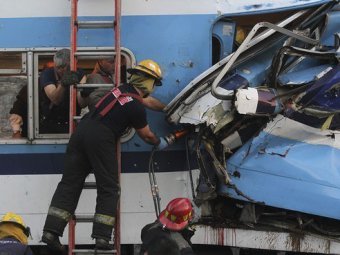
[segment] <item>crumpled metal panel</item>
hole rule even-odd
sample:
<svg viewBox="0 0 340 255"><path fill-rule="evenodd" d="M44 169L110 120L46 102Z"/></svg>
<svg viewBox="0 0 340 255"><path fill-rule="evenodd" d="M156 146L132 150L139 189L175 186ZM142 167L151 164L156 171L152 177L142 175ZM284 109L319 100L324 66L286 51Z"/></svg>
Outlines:
<svg viewBox="0 0 340 255"><path fill-rule="evenodd" d="M340 111L340 64L331 69L322 77L307 89L304 96L299 100L298 104L304 107L309 107L323 111L333 112Z"/></svg>
<svg viewBox="0 0 340 255"><path fill-rule="evenodd" d="M243 193L255 200L271 206L323 216L336 219L340 219L340 169L340 132L316 129L279 115L258 135L241 148L228 160L227 165L228 172L232 174L238 172L232 180ZM239 199L245 200L226 186L221 185L220 193Z"/></svg>

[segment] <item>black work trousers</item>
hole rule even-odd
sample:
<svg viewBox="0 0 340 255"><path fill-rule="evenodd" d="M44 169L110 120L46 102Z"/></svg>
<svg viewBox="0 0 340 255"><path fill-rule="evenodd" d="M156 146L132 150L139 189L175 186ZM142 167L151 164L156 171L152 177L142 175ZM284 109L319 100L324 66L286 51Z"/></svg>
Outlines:
<svg viewBox="0 0 340 255"><path fill-rule="evenodd" d="M45 223L44 230L56 233L61 236L67 223L66 218L51 212L56 211L68 212L69 216L73 215L78 203L85 179L92 169L96 180L97 190L97 197L95 215L92 236L94 238L102 238L110 240L116 214L117 205L120 194L120 188L118 178L118 171L116 147L116 137L112 131L98 120L87 118L80 122L75 132L71 137L67 148L64 172L52 199L48 216ZM65 214L60 215L65 216Z"/></svg>

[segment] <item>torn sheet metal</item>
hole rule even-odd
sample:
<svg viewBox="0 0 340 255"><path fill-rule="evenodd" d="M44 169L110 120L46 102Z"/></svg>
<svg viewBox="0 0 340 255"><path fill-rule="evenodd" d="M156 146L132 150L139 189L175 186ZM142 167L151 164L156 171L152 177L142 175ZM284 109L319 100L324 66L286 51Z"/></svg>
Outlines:
<svg viewBox="0 0 340 255"><path fill-rule="evenodd" d="M290 230L302 229L328 236L339 236L340 218L340 93L339 45L340 19L336 19L340 9L333 8L336 3L332 2L309 15L295 27L288 26L292 20L279 22L280 26L268 25L276 31L264 31L262 35L251 40L240 46L244 51L238 53L237 58L233 58L234 53L203 73L185 88L167 107L168 120L173 123L194 124L196 133L192 134L196 146L194 153L199 161L200 179L197 189L197 201L201 204L216 198L216 190L221 199L219 206L225 207L227 213L218 217L244 224L239 217L250 203L257 218L250 225L255 228L264 222L263 217L273 216L278 222L269 225L274 228L287 224ZM223 70L223 65L229 68L216 87L217 93L212 93L211 85ZM331 45L328 39L331 35L334 39ZM210 148L201 146L209 142ZM230 177L227 182L221 176ZM300 37L301 33L310 38ZM328 42L324 46L319 42ZM221 175L221 169L227 172Z"/></svg>
<svg viewBox="0 0 340 255"><path fill-rule="evenodd" d="M221 103L221 100L217 99L211 95L210 91L209 93L205 95L202 99L203 100L195 100L194 103L187 107L185 111L181 113L181 116L180 123L186 123L196 125L206 121L210 118L209 117L206 113L210 108L212 108ZM190 98L189 100L186 101L190 101ZM212 121L215 122L217 121Z"/></svg>
<svg viewBox="0 0 340 255"><path fill-rule="evenodd" d="M240 149L228 160L227 167L230 174L238 172L237 176L231 179L240 190L257 201L263 202L267 205L328 217L340 220L340 171L340 148L339 131L323 131L316 129L279 115L257 136ZM220 192L228 194L236 199L245 199L237 195L226 186L221 186Z"/></svg>

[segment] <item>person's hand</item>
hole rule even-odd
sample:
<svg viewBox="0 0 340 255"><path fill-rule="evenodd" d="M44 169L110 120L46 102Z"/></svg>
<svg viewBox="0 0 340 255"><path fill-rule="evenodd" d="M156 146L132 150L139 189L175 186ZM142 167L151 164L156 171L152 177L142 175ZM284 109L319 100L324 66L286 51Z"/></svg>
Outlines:
<svg viewBox="0 0 340 255"><path fill-rule="evenodd" d="M18 125L19 129L22 124L23 124L23 120L21 116L17 114L11 114L9 118L10 123L13 128L13 125Z"/></svg>
<svg viewBox="0 0 340 255"><path fill-rule="evenodd" d="M169 146L168 142L167 141L164 137L160 137L160 142L156 147L157 150L163 150Z"/></svg>
<svg viewBox="0 0 340 255"><path fill-rule="evenodd" d="M22 138L21 133L21 127L23 123L23 120L21 116L17 114L11 114L9 119L12 130L13 131L12 138Z"/></svg>
<svg viewBox="0 0 340 255"><path fill-rule="evenodd" d="M61 79L61 85L64 87L68 87L75 84L79 83L79 79L77 74L78 73L74 71L70 71L65 73L64 74Z"/></svg>
<svg viewBox="0 0 340 255"><path fill-rule="evenodd" d="M12 137L14 139L21 139L22 137L22 135L20 131L15 131L17 132L13 132Z"/></svg>

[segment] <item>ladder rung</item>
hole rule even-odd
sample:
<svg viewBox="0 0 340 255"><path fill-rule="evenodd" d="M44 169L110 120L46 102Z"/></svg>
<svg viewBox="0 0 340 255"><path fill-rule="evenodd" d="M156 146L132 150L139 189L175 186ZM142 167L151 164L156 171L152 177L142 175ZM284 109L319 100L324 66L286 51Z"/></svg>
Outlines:
<svg viewBox="0 0 340 255"><path fill-rule="evenodd" d="M102 254L115 254L118 252L115 250L91 250L79 249L75 249L71 251L75 254L99 254L97 255Z"/></svg>
<svg viewBox="0 0 340 255"><path fill-rule="evenodd" d="M78 222L93 222L94 218L94 216L92 215L75 215L75 221Z"/></svg>
<svg viewBox="0 0 340 255"><path fill-rule="evenodd" d="M114 26L114 21L78 21L77 24L78 24L78 28L84 29L88 29L105 28L113 28Z"/></svg>
<svg viewBox="0 0 340 255"><path fill-rule="evenodd" d="M77 121L80 121L81 120L83 116L73 116L73 119Z"/></svg>
<svg viewBox="0 0 340 255"><path fill-rule="evenodd" d="M104 59L108 57L113 57L115 56L114 52L100 52L82 51L78 51L73 54L78 58L76 59Z"/></svg>
<svg viewBox="0 0 340 255"><path fill-rule="evenodd" d="M85 182L83 188L84 189L96 189L96 182ZM77 117L79 116L74 116Z"/></svg>
<svg viewBox="0 0 340 255"><path fill-rule="evenodd" d="M110 88L111 88L115 85L113 84L77 84L75 87L79 89L86 88L102 88L100 87L107 88L105 87Z"/></svg>

